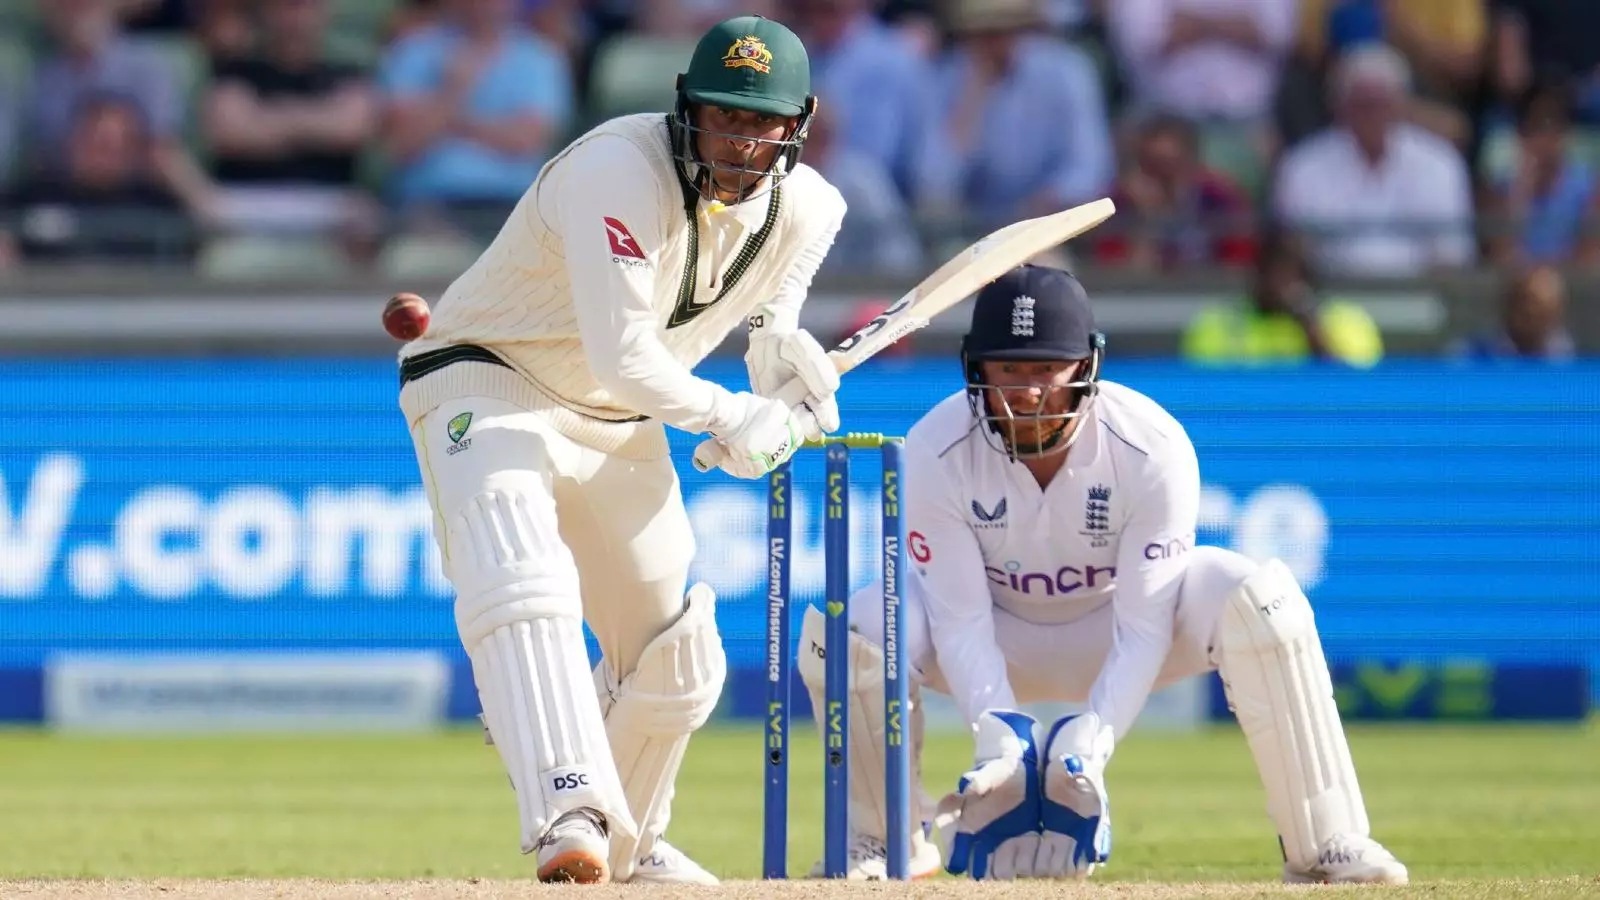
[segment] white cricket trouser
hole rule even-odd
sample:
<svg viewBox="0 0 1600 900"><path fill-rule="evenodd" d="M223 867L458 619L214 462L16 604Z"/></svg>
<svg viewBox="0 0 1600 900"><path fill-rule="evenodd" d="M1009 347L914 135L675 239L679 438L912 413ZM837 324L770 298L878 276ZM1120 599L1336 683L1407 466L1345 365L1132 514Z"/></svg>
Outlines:
<svg viewBox="0 0 1600 900"><path fill-rule="evenodd" d="M456 600L456 627L469 657L486 727L516 791L525 855L540 847L552 822L575 809L597 809L609 823L611 874L628 879L638 853L667 828L670 790L686 737L722 688L723 663L707 601L703 615L687 616L684 586L695 545L672 460L627 461L573 442L537 412L495 397L469 396L445 400L411 423L411 436L434 515L434 532ZM658 722L643 721L629 702L613 730L609 724L625 693L637 692L631 677L647 648L683 619L695 630L658 648L658 657L675 657L681 644L715 649L690 679L661 679L661 665L651 665L648 682L684 692L695 703L675 716L677 728L662 752ZM607 663L600 678L590 666L581 627L588 621ZM629 759L615 759L618 740L626 741Z"/></svg>
<svg viewBox="0 0 1600 900"><path fill-rule="evenodd" d="M1323 847L1370 834L1370 824L1340 718L1310 605L1289 570L1277 559L1262 565L1230 550L1197 546L1190 552L1175 611L1173 643L1156 680L1156 689L1220 668L1231 707L1249 743L1267 798L1267 810L1280 836L1287 874L1298 880L1319 880L1326 866L1341 862L1338 855L1325 860ZM1017 703L1086 702L1113 644L1114 611L1111 601L1075 622L1049 625L1032 624L998 608L993 610L995 635ZM917 576L912 575L902 599L905 647L914 685L948 694L949 688L937 660ZM851 618L863 641L882 646L882 590L876 584L852 596ZM872 774L857 775L852 754L852 800L867 808L883 791L872 784L856 795L857 783L870 781ZM859 703L866 709L882 709L882 687Z"/></svg>
<svg viewBox="0 0 1600 900"><path fill-rule="evenodd" d="M996 642L1008 665L1008 676L1018 704L1049 702L1086 702L1113 644L1113 605L1109 603L1071 623L1044 625L1027 622L997 607L993 611ZM1224 603L1241 582L1260 567L1250 559L1227 549L1201 546L1193 549L1178 597L1174 643L1158 677L1157 688L1216 669L1209 659L1209 650ZM902 605L905 657L912 663L913 677L926 688L948 695L949 689L937 662L924 603L915 577L908 578ZM850 621L862 636L880 647L883 643L882 584L874 584L852 595Z"/></svg>
<svg viewBox="0 0 1600 900"><path fill-rule="evenodd" d="M445 402L416 422L411 432L435 514L520 475L533 474L548 483L558 535L576 566L584 621L592 630L609 665L622 677L633 671L644 648L684 612L686 580L695 549L694 536L683 503L676 471L669 457L648 461L625 460L576 443L550 426L541 415L497 398L463 397ZM461 443L450 439L447 423L464 412L473 416ZM452 571L447 532L436 521L447 576Z"/></svg>
<svg viewBox="0 0 1600 900"><path fill-rule="evenodd" d="M698 612L685 601L685 581L695 545L670 457L635 462L576 443L550 425L544 414L495 397L466 396L447 399L412 422L412 439L435 518L435 533L456 598L455 620L470 659L487 729L516 789L524 854L538 849L551 823L575 808L597 809L609 822L611 873L621 881L668 823L672 782L688 736L719 696L725 666L708 596ZM589 665L581 628L585 621L596 635L606 664L598 678ZM641 715L638 708L659 701L672 708L668 725ZM656 652L642 684L632 677L651 646ZM674 665L687 652L690 666Z"/></svg>

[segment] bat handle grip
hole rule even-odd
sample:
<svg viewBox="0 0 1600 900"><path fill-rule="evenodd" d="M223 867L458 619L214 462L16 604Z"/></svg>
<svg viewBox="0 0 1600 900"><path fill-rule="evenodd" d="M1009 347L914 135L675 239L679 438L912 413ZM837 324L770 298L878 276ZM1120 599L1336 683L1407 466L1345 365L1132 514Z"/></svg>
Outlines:
<svg viewBox="0 0 1600 900"><path fill-rule="evenodd" d="M775 394L774 398L788 405L793 411L804 438L820 432L812 411L804 405L809 395L803 380L797 377L784 384ZM721 465L727 458L727 448L717 437L708 437L696 447L692 460L697 471L706 472Z"/></svg>

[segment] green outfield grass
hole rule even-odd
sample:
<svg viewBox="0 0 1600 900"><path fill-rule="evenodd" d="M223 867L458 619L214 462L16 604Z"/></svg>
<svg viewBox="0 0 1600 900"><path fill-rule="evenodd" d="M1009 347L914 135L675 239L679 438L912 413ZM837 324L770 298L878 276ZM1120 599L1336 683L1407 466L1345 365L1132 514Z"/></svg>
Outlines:
<svg viewBox="0 0 1600 900"><path fill-rule="evenodd" d="M528 876L530 864L516 852L516 821L509 789L496 757L474 730L424 736L121 738L60 737L36 732L0 732L0 877L516 878ZM1376 835L1409 864L1415 880L1580 876L1600 893L1600 857L1600 729L1584 728L1416 727L1353 728L1352 741ZM1192 735L1137 734L1121 747L1108 777L1116 820L1114 857L1105 879L1148 881L1275 881L1279 854L1245 744L1235 728ZM705 732L692 746L678 792L671 838L721 876L740 879L759 876L762 803L759 734L724 728ZM820 755L809 727L792 766L791 872L802 875L821 849ZM970 753L965 737L936 735L929 741L927 783L940 792L952 783Z"/></svg>

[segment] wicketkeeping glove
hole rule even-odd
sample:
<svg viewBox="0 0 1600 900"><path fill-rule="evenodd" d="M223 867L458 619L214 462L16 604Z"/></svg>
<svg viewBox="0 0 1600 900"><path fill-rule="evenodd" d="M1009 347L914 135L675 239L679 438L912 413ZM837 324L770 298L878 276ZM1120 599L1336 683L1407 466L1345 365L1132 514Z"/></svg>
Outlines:
<svg viewBox="0 0 1600 900"><path fill-rule="evenodd" d="M1052 727L1046 744L1041 809L1042 834L1033 873L1038 877L1088 877L1098 865L1108 862L1111 850L1111 818L1103 773L1115 740L1110 727L1102 724L1097 714L1089 713L1059 719Z"/></svg>
<svg viewBox="0 0 1600 900"><path fill-rule="evenodd" d="M939 834L948 873L978 879L1010 879L1033 868L1040 840L1040 728L1037 721L1024 713L1006 710L991 710L981 715L977 723L974 767L961 777L957 789L939 803Z"/></svg>

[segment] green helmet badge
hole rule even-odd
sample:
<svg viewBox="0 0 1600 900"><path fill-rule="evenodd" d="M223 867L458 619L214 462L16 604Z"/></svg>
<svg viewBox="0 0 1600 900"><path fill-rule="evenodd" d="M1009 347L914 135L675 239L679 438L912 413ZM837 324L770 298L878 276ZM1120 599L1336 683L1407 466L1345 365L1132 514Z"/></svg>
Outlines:
<svg viewBox="0 0 1600 900"><path fill-rule="evenodd" d="M731 46L723 58L724 68L751 68L762 74L770 74L773 55L759 37L753 34L742 37Z"/></svg>

